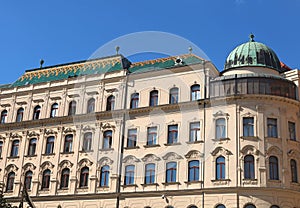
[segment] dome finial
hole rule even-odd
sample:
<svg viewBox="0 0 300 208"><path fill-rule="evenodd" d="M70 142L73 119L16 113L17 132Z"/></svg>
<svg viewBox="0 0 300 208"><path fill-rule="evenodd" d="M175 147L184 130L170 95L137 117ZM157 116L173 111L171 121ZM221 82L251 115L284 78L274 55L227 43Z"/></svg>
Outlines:
<svg viewBox="0 0 300 208"><path fill-rule="evenodd" d="M253 33L252 32L249 36L250 40L250 42L254 42L254 37L255 37Z"/></svg>

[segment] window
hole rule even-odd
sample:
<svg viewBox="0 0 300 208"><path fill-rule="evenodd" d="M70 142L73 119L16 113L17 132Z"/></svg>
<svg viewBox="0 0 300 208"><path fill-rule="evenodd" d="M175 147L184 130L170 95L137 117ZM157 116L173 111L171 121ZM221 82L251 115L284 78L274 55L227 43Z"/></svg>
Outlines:
<svg viewBox="0 0 300 208"><path fill-rule="evenodd" d="M24 184L26 189L30 190L31 189L32 177L32 171L27 171L25 175L25 184Z"/></svg>
<svg viewBox="0 0 300 208"><path fill-rule="evenodd" d="M278 167L278 161L277 157L273 156L272 155L269 159L269 178L272 180L279 180Z"/></svg>
<svg viewBox="0 0 300 208"><path fill-rule="evenodd" d="M81 169L80 176L80 182L79 187L87 187L88 185L89 172L89 168L88 167L84 167Z"/></svg>
<svg viewBox="0 0 300 208"><path fill-rule="evenodd" d="M276 205L273 205L269 208L280 208L280 207Z"/></svg>
<svg viewBox="0 0 300 208"><path fill-rule="evenodd" d="M195 181L199 181L199 161L197 160L193 160L189 162L188 165L189 170L188 171L188 181L190 182Z"/></svg>
<svg viewBox="0 0 300 208"><path fill-rule="evenodd" d="M38 120L40 117L41 108L39 105L34 108L33 116L33 120Z"/></svg>
<svg viewBox="0 0 300 208"><path fill-rule="evenodd" d="M194 101L200 99L200 85L196 84L194 85L192 85L191 88L191 101Z"/></svg>
<svg viewBox="0 0 300 208"><path fill-rule="evenodd" d="M69 116L77 114L76 113L76 101L71 101L69 104L68 114Z"/></svg>
<svg viewBox="0 0 300 208"><path fill-rule="evenodd" d="M68 188L69 183L69 179L70 171L68 168L64 168L61 173L61 180L60 187L61 189L66 188Z"/></svg>
<svg viewBox="0 0 300 208"><path fill-rule="evenodd" d="M43 171L42 182L42 189L49 189L50 185L50 181L51 171L48 169L47 169Z"/></svg>
<svg viewBox="0 0 300 208"><path fill-rule="evenodd" d="M54 136L51 136L47 138L46 145L45 154L52 154L54 150L54 142L55 140Z"/></svg>
<svg viewBox="0 0 300 208"><path fill-rule="evenodd" d="M192 122L194 123L190 123L190 142L200 141L200 122Z"/></svg>
<svg viewBox="0 0 300 208"><path fill-rule="evenodd" d="M3 146L3 141L0 141L0 158L2 158Z"/></svg>
<svg viewBox="0 0 300 208"><path fill-rule="evenodd" d="M83 143L82 150L85 151L89 151L91 150L92 142L92 133L90 132L88 132L84 134Z"/></svg>
<svg viewBox="0 0 300 208"><path fill-rule="evenodd" d="M146 164L145 169L145 178L144 183L147 184L153 184L155 181L155 164L151 164L153 163L150 164Z"/></svg>
<svg viewBox="0 0 300 208"><path fill-rule="evenodd" d="M297 164L295 160L293 159L292 158L290 162L291 170L291 176L292 182L297 183L298 183L297 168Z"/></svg>
<svg viewBox="0 0 300 208"><path fill-rule="evenodd" d="M222 204L220 204L215 207L217 208L227 208Z"/></svg>
<svg viewBox="0 0 300 208"><path fill-rule="evenodd" d="M178 125L169 125L168 128L168 139L167 143L169 144L173 144L178 142Z"/></svg>
<svg viewBox="0 0 300 208"><path fill-rule="evenodd" d="M128 131L127 146L127 147L131 148L129 147L136 147L137 137L137 129L129 129Z"/></svg>
<svg viewBox="0 0 300 208"><path fill-rule="evenodd" d="M59 104L55 103L51 106L50 118L53 118L57 116L58 112L58 105Z"/></svg>
<svg viewBox="0 0 300 208"><path fill-rule="evenodd" d="M23 121L24 109L23 108L19 108L17 111L16 122L20 122Z"/></svg>
<svg viewBox="0 0 300 208"><path fill-rule="evenodd" d="M197 208L197 206L192 205L187 208Z"/></svg>
<svg viewBox="0 0 300 208"><path fill-rule="evenodd" d="M216 180L220 180L225 179L225 158L223 156L219 156L216 160Z"/></svg>
<svg viewBox="0 0 300 208"><path fill-rule="evenodd" d="M109 131L105 131L103 134L103 138L104 136L103 141L103 149L110 149L112 146L112 132L111 130L107 130Z"/></svg>
<svg viewBox="0 0 300 208"><path fill-rule="evenodd" d="M35 138L33 138L29 140L28 153L27 151L28 156L32 156L35 155L36 151L37 139Z"/></svg>
<svg viewBox="0 0 300 208"><path fill-rule="evenodd" d="M7 114L8 116L7 110L3 110L1 113L1 123L6 123L7 121Z"/></svg>
<svg viewBox="0 0 300 208"><path fill-rule="evenodd" d="M223 138L226 138L226 123L225 118L220 118L216 120L216 139L219 140Z"/></svg>
<svg viewBox="0 0 300 208"><path fill-rule="evenodd" d="M8 175L7 179L6 190L8 192L12 191L14 186L15 174L14 172L10 172Z"/></svg>
<svg viewBox="0 0 300 208"><path fill-rule="evenodd" d="M74 136L70 134L65 136L64 147L63 152L66 153L70 153L72 150L73 137Z"/></svg>
<svg viewBox="0 0 300 208"><path fill-rule="evenodd" d="M178 103L178 95L179 89L176 87L170 89L169 100L169 104L174 104Z"/></svg>
<svg viewBox="0 0 300 208"><path fill-rule="evenodd" d="M246 155L244 158L244 178L247 179L253 179L255 178L254 163L254 157L251 155Z"/></svg>
<svg viewBox="0 0 300 208"><path fill-rule="evenodd" d="M277 123L277 119L272 118L268 118L267 121L267 131L268 135L266 136L270 137L274 137L274 138L278 137Z"/></svg>
<svg viewBox="0 0 300 208"><path fill-rule="evenodd" d="M155 145L157 142L157 127L148 127L147 132L147 145L152 146L150 145Z"/></svg>
<svg viewBox="0 0 300 208"><path fill-rule="evenodd" d="M19 146L19 140L14 140L12 143L11 154L10 155L11 157L15 157L18 156Z"/></svg>
<svg viewBox="0 0 300 208"><path fill-rule="evenodd" d="M100 187L108 187L109 185L109 166L106 165L101 168L100 181Z"/></svg>
<svg viewBox="0 0 300 208"><path fill-rule="evenodd" d="M252 117L244 117L243 120L243 136L246 137L253 137L254 135L254 118Z"/></svg>
<svg viewBox="0 0 300 208"><path fill-rule="evenodd" d="M111 95L107 98L107 102L106 109L108 111L114 110L115 102L115 96Z"/></svg>
<svg viewBox="0 0 300 208"><path fill-rule="evenodd" d="M158 104L158 91L156 90L154 90L150 92L150 97L149 106L157 106Z"/></svg>
<svg viewBox="0 0 300 208"><path fill-rule="evenodd" d="M134 183L135 166L133 165L129 165L125 167L125 174L124 185L133 185Z"/></svg>
<svg viewBox="0 0 300 208"><path fill-rule="evenodd" d="M139 100L139 93L133 93L131 96L130 108L133 109L138 108Z"/></svg>
<svg viewBox="0 0 300 208"><path fill-rule="evenodd" d="M166 164L166 183L176 182L177 167L177 163L175 162L170 162Z"/></svg>
<svg viewBox="0 0 300 208"><path fill-rule="evenodd" d="M88 100L87 109L87 113L93 113L95 110L95 100L96 99L92 98Z"/></svg>
<svg viewBox="0 0 300 208"><path fill-rule="evenodd" d="M293 122L288 122L289 135L289 139L295 141L296 139L296 130L295 123Z"/></svg>
<svg viewBox="0 0 300 208"><path fill-rule="evenodd" d="M252 204L248 204L243 207L245 208L255 208L257 207Z"/></svg>

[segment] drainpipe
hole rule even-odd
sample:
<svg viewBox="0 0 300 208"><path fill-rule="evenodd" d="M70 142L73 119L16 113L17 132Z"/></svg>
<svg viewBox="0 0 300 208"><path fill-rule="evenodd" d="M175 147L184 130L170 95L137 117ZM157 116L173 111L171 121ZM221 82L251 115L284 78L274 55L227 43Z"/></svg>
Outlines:
<svg viewBox="0 0 300 208"><path fill-rule="evenodd" d="M204 184L205 176L204 178L205 172L205 147L206 129L206 108L207 90L207 81L205 65L205 61L203 62L204 74L204 104L203 109L204 107L203 120L204 127L203 130L204 140L203 147L203 151L202 172L202 181L201 185L202 195L202 208L204 208L205 198L204 200L205 195L204 190Z"/></svg>

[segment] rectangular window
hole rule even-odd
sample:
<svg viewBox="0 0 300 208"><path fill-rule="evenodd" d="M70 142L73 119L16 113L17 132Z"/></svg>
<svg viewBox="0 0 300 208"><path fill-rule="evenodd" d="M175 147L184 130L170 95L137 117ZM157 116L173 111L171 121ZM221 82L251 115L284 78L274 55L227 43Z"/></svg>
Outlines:
<svg viewBox="0 0 300 208"><path fill-rule="evenodd" d="M166 183L176 182L177 168L177 163L175 162L169 162L168 164L167 162L166 169Z"/></svg>
<svg viewBox="0 0 300 208"><path fill-rule="evenodd" d="M252 117L244 117L243 120L243 136L246 137L253 137L254 135L254 118Z"/></svg>
<svg viewBox="0 0 300 208"><path fill-rule="evenodd" d="M147 134L147 145L155 145L157 142L157 127L148 127Z"/></svg>
<svg viewBox="0 0 300 208"><path fill-rule="evenodd" d="M192 122L194 123L190 123L190 142L200 141L200 122Z"/></svg>
<svg viewBox="0 0 300 208"><path fill-rule="evenodd" d="M225 118L220 118L216 120L216 139L219 139L217 140L224 138L222 139L226 138L226 123Z"/></svg>
<svg viewBox="0 0 300 208"><path fill-rule="evenodd" d="M178 126L177 124L175 125L169 125L168 128L168 139L167 143L169 144L173 144L178 142Z"/></svg>
<svg viewBox="0 0 300 208"><path fill-rule="evenodd" d="M293 122L288 122L289 134L290 141L291 140L295 141L296 139L296 130L295 123Z"/></svg>
<svg viewBox="0 0 300 208"><path fill-rule="evenodd" d="M268 118L267 121L267 133L268 135L266 136L271 137L277 138L278 136L277 120L278 119L272 118Z"/></svg>
<svg viewBox="0 0 300 208"><path fill-rule="evenodd" d="M128 131L127 146L128 147L134 147L136 146L137 136L137 129L129 129Z"/></svg>
<svg viewBox="0 0 300 208"><path fill-rule="evenodd" d="M155 181L155 164L154 164L150 163L152 164L147 164L145 167L145 184L153 184Z"/></svg>
<svg viewBox="0 0 300 208"><path fill-rule="evenodd" d="M129 165L125 167L125 172L124 185L132 185L134 184L135 166L133 165Z"/></svg>

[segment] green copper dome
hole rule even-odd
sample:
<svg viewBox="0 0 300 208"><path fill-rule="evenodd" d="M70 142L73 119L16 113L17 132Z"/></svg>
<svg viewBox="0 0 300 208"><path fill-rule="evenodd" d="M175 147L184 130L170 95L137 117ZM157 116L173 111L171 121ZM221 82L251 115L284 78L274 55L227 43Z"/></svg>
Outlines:
<svg viewBox="0 0 300 208"><path fill-rule="evenodd" d="M275 70L280 72L281 70L280 62L277 56L273 50L265 45L261 43L257 42L254 41L254 34L253 36L251 33L249 42L240 45L235 48L229 55L226 60L225 65L225 69L223 70L228 70L234 68L248 66L258 66L271 68Z"/></svg>

